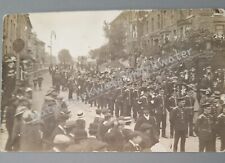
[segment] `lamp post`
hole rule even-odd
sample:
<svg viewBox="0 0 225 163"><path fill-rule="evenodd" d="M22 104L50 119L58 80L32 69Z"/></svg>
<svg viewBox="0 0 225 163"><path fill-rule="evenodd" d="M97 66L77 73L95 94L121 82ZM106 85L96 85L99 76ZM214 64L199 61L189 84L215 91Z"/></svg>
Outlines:
<svg viewBox="0 0 225 163"><path fill-rule="evenodd" d="M56 35L55 31L52 30L50 36L50 47L49 45L50 51L50 61L51 59L50 63L52 66L52 54L53 44L52 46L53 37L56 41Z"/></svg>

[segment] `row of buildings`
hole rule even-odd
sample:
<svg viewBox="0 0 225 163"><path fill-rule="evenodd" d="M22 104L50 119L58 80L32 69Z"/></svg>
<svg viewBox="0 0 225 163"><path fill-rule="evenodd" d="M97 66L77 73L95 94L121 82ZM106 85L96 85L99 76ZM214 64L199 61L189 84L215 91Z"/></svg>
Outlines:
<svg viewBox="0 0 225 163"><path fill-rule="evenodd" d="M20 38L24 41L25 45L23 49L20 53L20 59L21 61L26 60L26 62L28 61L32 63L32 69L29 69L29 71L35 71L39 69L44 67L49 61L49 56L46 51L45 48L45 42L41 41L37 36L32 30L32 25L28 14L9 14L11 15L7 15L4 17L3 28L3 49L2 47L3 52L3 56L7 58L7 57L16 56L17 55L13 48L13 43L16 39Z"/></svg>
<svg viewBox="0 0 225 163"><path fill-rule="evenodd" d="M122 25L126 32L125 34L126 38L125 44L126 46L126 50L131 54L141 50L145 55L152 55L148 53L153 50L151 49L158 48L168 42L172 41L181 40L185 40L187 32L192 30L205 29L219 37L224 37L225 31L225 14L224 9L158 9L151 10L128 10L123 12L113 20L110 24L112 28L119 25Z"/></svg>
<svg viewBox="0 0 225 163"><path fill-rule="evenodd" d="M3 60L2 65L2 94L1 92L2 98L2 107L8 100L12 96L12 92L21 86L27 86L31 84L33 79L40 75L49 63L50 59L49 60L50 55L46 53L45 46L45 42L41 41L33 31L32 32L33 27L28 14L12 14L4 16L3 29L3 44L2 51L3 55L2 56ZM21 39L20 44L17 44L17 47L19 47L23 50L17 51L14 46L17 39Z"/></svg>

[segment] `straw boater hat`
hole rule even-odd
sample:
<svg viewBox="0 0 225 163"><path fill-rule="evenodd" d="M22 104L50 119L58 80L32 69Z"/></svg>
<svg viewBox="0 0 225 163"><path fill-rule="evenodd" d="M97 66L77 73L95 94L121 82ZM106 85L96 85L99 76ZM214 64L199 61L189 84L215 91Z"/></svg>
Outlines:
<svg viewBox="0 0 225 163"><path fill-rule="evenodd" d="M16 110L16 112L15 117L22 114L27 110L29 109L25 106L19 106Z"/></svg>
<svg viewBox="0 0 225 163"><path fill-rule="evenodd" d="M32 90L29 86L28 88L26 88L25 92L28 92L26 93L31 92L32 92Z"/></svg>
<svg viewBox="0 0 225 163"><path fill-rule="evenodd" d="M129 116L125 117L124 116L124 120L125 124L130 124L132 122L132 118Z"/></svg>
<svg viewBox="0 0 225 163"><path fill-rule="evenodd" d="M80 119L84 118L84 114L83 111L78 111L77 114L78 119Z"/></svg>

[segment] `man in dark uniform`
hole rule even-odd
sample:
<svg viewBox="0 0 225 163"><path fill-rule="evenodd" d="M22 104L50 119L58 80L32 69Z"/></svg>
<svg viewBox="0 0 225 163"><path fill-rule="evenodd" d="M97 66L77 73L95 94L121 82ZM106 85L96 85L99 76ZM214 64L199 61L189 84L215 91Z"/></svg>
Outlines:
<svg viewBox="0 0 225 163"><path fill-rule="evenodd" d="M148 98L148 107L151 115L154 116L155 116L155 100L156 98L154 90L152 88L148 87L149 92L148 90L149 93L148 94L147 100Z"/></svg>
<svg viewBox="0 0 225 163"><path fill-rule="evenodd" d="M39 86L39 90L43 89L42 88L43 77L41 76L40 75L37 79L38 85Z"/></svg>
<svg viewBox="0 0 225 163"><path fill-rule="evenodd" d="M107 97L108 109L109 109L111 114L114 115L114 109L115 101L117 93L116 90L112 90L108 93Z"/></svg>
<svg viewBox="0 0 225 163"><path fill-rule="evenodd" d="M157 96L156 101L156 117L159 131L161 127L162 129L162 137L165 137L166 139L166 126L167 110L167 102L165 94L164 96L164 91L162 88L159 93L159 96Z"/></svg>
<svg viewBox="0 0 225 163"><path fill-rule="evenodd" d="M130 98L130 94L129 89L125 88L124 92L123 93L123 112L122 116L131 116L131 111Z"/></svg>
<svg viewBox="0 0 225 163"><path fill-rule="evenodd" d="M116 99L115 100L115 113L116 117L118 117L122 115L123 113L122 114L123 110L123 97L121 93L119 91L119 93Z"/></svg>
<svg viewBox="0 0 225 163"><path fill-rule="evenodd" d="M220 150L223 151L225 151L225 104L223 104L223 110L221 114L217 117L217 130L221 140L221 146Z"/></svg>
<svg viewBox="0 0 225 163"><path fill-rule="evenodd" d="M137 119L138 107L137 101L138 97L138 88L137 90L134 86L130 91L131 106L133 113L133 118L136 120Z"/></svg>
<svg viewBox="0 0 225 163"><path fill-rule="evenodd" d="M177 99L178 101L178 107L174 108L172 111L171 115L170 120L174 127L175 133L174 138L174 142L173 151L176 152L177 152L177 148L179 140L180 139L181 139L180 146L180 150L181 152L185 152L185 147L186 135L188 127L188 112L185 108L185 99L182 97L181 97Z"/></svg>
<svg viewBox="0 0 225 163"><path fill-rule="evenodd" d="M146 107L148 107L148 101L147 96L146 96L144 91L141 91L140 96L137 103L139 104L138 110L139 114L139 116L143 114L143 110L141 108L149 110L150 109Z"/></svg>
<svg viewBox="0 0 225 163"><path fill-rule="evenodd" d="M199 116L197 120L196 125L195 131L197 135L199 138L199 152L205 152L203 151L209 152L211 151L212 153L213 134L213 129L214 119L212 115L211 114L211 108L210 103L206 103L202 105L203 109L203 113Z"/></svg>
<svg viewBox="0 0 225 163"><path fill-rule="evenodd" d="M185 104L186 102L186 109L188 109L189 115L189 119L188 126L189 136L194 136L193 133L193 126L194 110L194 99L192 90L191 90L189 91L188 92L188 93L185 99L186 100Z"/></svg>
<svg viewBox="0 0 225 163"><path fill-rule="evenodd" d="M69 91L68 95L68 99L71 100L73 99L74 86L74 82L73 78L70 78L68 81L68 87Z"/></svg>
<svg viewBox="0 0 225 163"><path fill-rule="evenodd" d="M168 107L169 115L169 119L171 119L172 110L177 107L177 99L176 92L174 92L170 98L169 96L168 103ZM170 122L170 138L173 138L174 134L174 127L172 122Z"/></svg>

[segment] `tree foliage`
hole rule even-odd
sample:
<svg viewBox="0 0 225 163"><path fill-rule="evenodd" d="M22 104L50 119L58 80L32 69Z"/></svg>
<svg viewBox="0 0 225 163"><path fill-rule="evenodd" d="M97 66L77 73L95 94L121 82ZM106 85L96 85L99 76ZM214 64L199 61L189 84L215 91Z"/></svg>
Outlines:
<svg viewBox="0 0 225 163"><path fill-rule="evenodd" d="M59 51L58 55L58 59L61 64L69 64L73 63L73 59L69 51L70 50L64 49L63 49Z"/></svg>
<svg viewBox="0 0 225 163"><path fill-rule="evenodd" d="M109 51L108 44L102 46L101 47L90 51L89 54L90 55L92 59L96 59L97 63L100 64L104 63L105 62L109 59Z"/></svg>
<svg viewBox="0 0 225 163"><path fill-rule="evenodd" d="M108 46L108 51L107 56L112 60L119 59L117 58L122 58L126 57L127 54L126 53L124 50L125 49L126 35L126 31L123 23L119 23L111 24L109 26L109 24L105 22L103 27L105 34L106 38L108 39L108 43L107 48Z"/></svg>

